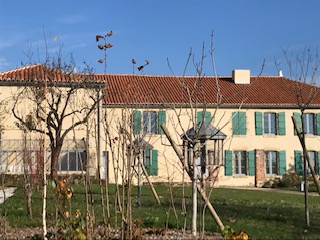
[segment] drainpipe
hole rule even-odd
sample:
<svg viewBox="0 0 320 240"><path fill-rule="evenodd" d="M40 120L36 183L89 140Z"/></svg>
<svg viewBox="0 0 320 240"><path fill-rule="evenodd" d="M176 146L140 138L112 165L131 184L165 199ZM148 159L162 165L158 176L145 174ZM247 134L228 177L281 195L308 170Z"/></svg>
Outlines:
<svg viewBox="0 0 320 240"><path fill-rule="evenodd" d="M101 168L101 91L100 87L97 91L97 127L97 154L98 174L97 172L99 181L102 177Z"/></svg>

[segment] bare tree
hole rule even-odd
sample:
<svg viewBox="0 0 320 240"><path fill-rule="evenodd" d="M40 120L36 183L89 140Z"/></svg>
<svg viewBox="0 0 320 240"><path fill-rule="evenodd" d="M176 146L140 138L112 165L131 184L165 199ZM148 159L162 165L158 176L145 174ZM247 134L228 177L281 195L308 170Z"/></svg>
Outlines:
<svg viewBox="0 0 320 240"><path fill-rule="evenodd" d="M305 216L306 230L310 225L308 203L308 169L310 169L313 179L319 193L320 195L320 185L314 169L315 168L310 159L306 142L306 134L311 133L306 128L306 112L308 109L312 109L314 104L318 104L320 99L320 92L318 74L319 76L320 59L317 52L313 53L310 48L305 47L302 51L296 54L285 49L283 49L283 53L285 60L286 66L289 72L289 78L297 81L293 86L292 90L295 97L297 107L300 111L300 116L292 116L292 120L303 151L303 171L305 202ZM275 64L279 73L282 75L281 62L275 60ZM311 120L317 124L317 120ZM320 131L318 128L316 131Z"/></svg>
<svg viewBox="0 0 320 240"><path fill-rule="evenodd" d="M25 78L20 89L14 98L14 102L12 110L13 115L17 119L19 124L24 126L30 131L44 134L49 138L51 154L51 171L50 175L52 180L58 180L58 162L63 143L68 134L74 129L87 122L89 118L94 111L98 103L102 99L98 99L96 92L101 90L104 86L104 83L95 83L90 73L77 74L75 71L75 64L63 64L60 57L56 60L52 60L51 64L37 65L34 70ZM30 103L28 118L24 118L22 112L25 112L26 103ZM86 104L79 98L81 93L86 95ZM76 121L72 122L70 119L77 115ZM45 128L40 128L38 123L42 123Z"/></svg>

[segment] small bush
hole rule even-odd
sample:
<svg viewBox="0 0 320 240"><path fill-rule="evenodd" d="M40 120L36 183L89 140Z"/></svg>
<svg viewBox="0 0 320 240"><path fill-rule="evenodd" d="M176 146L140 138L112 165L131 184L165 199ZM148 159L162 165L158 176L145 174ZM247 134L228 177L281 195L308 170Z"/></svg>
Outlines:
<svg viewBox="0 0 320 240"><path fill-rule="evenodd" d="M292 188L297 187L302 180L300 176L295 172L290 172L292 173L285 173L281 178L277 178L275 179L272 187L278 188L276 187L283 188Z"/></svg>

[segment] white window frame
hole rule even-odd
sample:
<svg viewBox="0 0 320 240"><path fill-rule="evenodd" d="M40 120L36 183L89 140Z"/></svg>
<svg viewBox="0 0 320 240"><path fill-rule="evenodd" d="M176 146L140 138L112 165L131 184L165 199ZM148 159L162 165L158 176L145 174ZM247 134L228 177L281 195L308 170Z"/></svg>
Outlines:
<svg viewBox="0 0 320 240"><path fill-rule="evenodd" d="M265 112L263 116L264 123L264 127L263 132L264 130L264 134L275 135L277 134L277 113L271 112ZM272 132L272 124L274 121L274 132ZM272 116L274 116L274 119L272 119Z"/></svg>
<svg viewBox="0 0 320 240"><path fill-rule="evenodd" d="M60 157L58 163L58 171L61 172L77 172L82 171L80 161L81 161L85 164L87 160L87 156L85 151L83 150L63 150L65 151L61 151ZM73 159L70 159L70 154L71 154L74 153L75 155L75 170L71 168L70 161ZM67 168L62 168L65 166L62 166L62 160L66 160L67 162ZM82 153L85 158L84 160L80 158L83 156L82 155ZM83 169L84 172L86 168L86 167L84 164ZM63 158L66 156L66 159Z"/></svg>
<svg viewBox="0 0 320 240"><path fill-rule="evenodd" d="M244 176L248 175L248 160L247 162L248 155L247 151L237 150L239 151L234 151L234 174L240 176ZM244 153L244 157L243 155Z"/></svg>
<svg viewBox="0 0 320 240"><path fill-rule="evenodd" d="M279 159L278 152L276 151L265 151L265 161L266 167L265 172L266 170L266 175L278 175L279 173Z"/></svg>
<svg viewBox="0 0 320 240"><path fill-rule="evenodd" d="M315 114L313 113L304 113L303 116L304 130L305 134L312 135L316 134L315 133Z"/></svg>
<svg viewBox="0 0 320 240"><path fill-rule="evenodd" d="M143 111L142 114L142 119L143 133L146 134L156 134L158 133L157 126L157 112L155 111Z"/></svg>

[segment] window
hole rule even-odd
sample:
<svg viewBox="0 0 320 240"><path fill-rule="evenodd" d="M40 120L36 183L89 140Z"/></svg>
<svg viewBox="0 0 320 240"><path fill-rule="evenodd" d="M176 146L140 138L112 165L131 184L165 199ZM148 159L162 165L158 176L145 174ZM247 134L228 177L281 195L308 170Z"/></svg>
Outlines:
<svg viewBox="0 0 320 240"><path fill-rule="evenodd" d="M287 151L283 150L278 152L276 151L265 151L265 160L266 174L269 175L281 175L285 174L286 170L286 152Z"/></svg>
<svg viewBox="0 0 320 240"><path fill-rule="evenodd" d="M320 113L304 113L303 116L304 129L304 133L308 135L320 135ZM301 132L302 127L301 120L301 115L302 114L294 112L293 115L295 119L299 129ZM294 128L294 132L295 136L297 134Z"/></svg>
<svg viewBox="0 0 320 240"><path fill-rule="evenodd" d="M246 152L244 151L236 151L234 152L235 166L235 174L238 175L246 175L247 173L247 159Z"/></svg>
<svg viewBox="0 0 320 240"><path fill-rule="evenodd" d="M156 134L157 132L157 117L156 112L143 112L143 133L146 134Z"/></svg>
<svg viewBox="0 0 320 240"><path fill-rule="evenodd" d="M147 149L143 151L144 157L144 165L148 174L148 175L153 176L157 176L158 174L158 151L156 150Z"/></svg>
<svg viewBox="0 0 320 240"><path fill-rule="evenodd" d="M264 134L271 135L284 135L286 134L285 121L285 113L283 112L276 113L272 112L267 112L263 113L259 112L255 112L255 129L256 135L260 135Z"/></svg>
<svg viewBox="0 0 320 240"><path fill-rule="evenodd" d="M244 112L233 112L232 115L232 130L234 135L246 135L246 113Z"/></svg>
<svg viewBox="0 0 320 240"><path fill-rule="evenodd" d="M269 175L278 175L278 159L277 152L275 151L266 151L265 154L266 170L266 174Z"/></svg>
<svg viewBox="0 0 320 240"><path fill-rule="evenodd" d="M318 162L316 156L316 152L314 151L308 151L309 158L312 165L316 174L318 174L318 170L317 172L318 166ZM310 176L312 174L309 164L307 164L308 168L307 166L307 172Z"/></svg>
<svg viewBox="0 0 320 240"><path fill-rule="evenodd" d="M139 134L163 134L163 131L161 127L161 124L165 124L166 120L166 111L162 110L158 112L154 111L146 111L142 112L138 110L134 110L136 111L133 111L133 133L138 135Z"/></svg>
<svg viewBox="0 0 320 240"><path fill-rule="evenodd" d="M313 134L315 133L314 129L315 131L314 122L314 114L310 113L306 113L304 114L303 114L304 130L305 134Z"/></svg>
<svg viewBox="0 0 320 240"><path fill-rule="evenodd" d="M303 175L303 168L304 170L303 163L303 152L299 150L295 150L294 153L294 158L295 170L299 175ZM320 166L319 162L320 158L320 151L308 151L309 158L314 169L316 174L319 174L320 172ZM307 171L309 175L311 172L309 165L307 165L308 167Z"/></svg>
<svg viewBox="0 0 320 240"><path fill-rule="evenodd" d="M61 171L85 171L86 169L86 164L87 156L85 151L69 150L65 151L63 151L62 150L60 159L58 163L58 170Z"/></svg>
<svg viewBox="0 0 320 240"><path fill-rule="evenodd" d="M225 175L228 176L232 176L233 174L238 175L245 175L254 176L255 174L255 152L254 150L250 151L236 151L232 152L231 150L225 150Z"/></svg>
<svg viewBox="0 0 320 240"><path fill-rule="evenodd" d="M264 134L276 134L276 114L274 113L264 113Z"/></svg>

